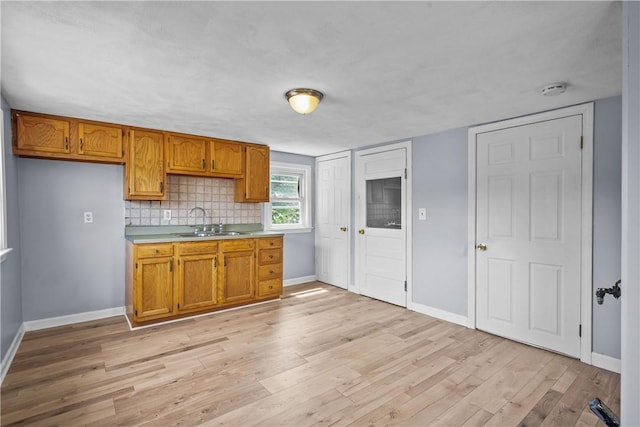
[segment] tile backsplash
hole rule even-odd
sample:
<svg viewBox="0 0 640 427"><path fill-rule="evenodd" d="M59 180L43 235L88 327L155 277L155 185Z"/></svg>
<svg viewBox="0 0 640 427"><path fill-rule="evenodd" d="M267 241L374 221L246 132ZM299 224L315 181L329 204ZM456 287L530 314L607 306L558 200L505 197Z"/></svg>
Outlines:
<svg viewBox="0 0 640 427"><path fill-rule="evenodd" d="M262 205L258 203L234 203L235 180L226 179L172 175L167 175L167 201L125 201L125 225L193 225L202 223L202 212L196 211L191 217L188 212L197 205L207 212L207 222L212 225L221 222L225 224L253 224L262 222ZM171 221L163 220L163 210L171 210Z"/></svg>

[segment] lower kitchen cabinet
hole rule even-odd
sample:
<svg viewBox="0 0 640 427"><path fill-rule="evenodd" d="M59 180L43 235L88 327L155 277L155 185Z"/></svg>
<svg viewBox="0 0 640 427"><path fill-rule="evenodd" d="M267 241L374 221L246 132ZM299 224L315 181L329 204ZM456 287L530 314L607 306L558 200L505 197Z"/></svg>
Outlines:
<svg viewBox="0 0 640 427"><path fill-rule="evenodd" d="M145 245L134 249L134 263L133 300L134 318L138 320L148 320L167 317L173 314L174 304L173 244L162 244L160 245Z"/></svg>
<svg viewBox="0 0 640 427"><path fill-rule="evenodd" d="M127 242L127 315L134 327L190 315L203 313L265 300L279 298L282 292L282 237L239 239L211 241L138 244Z"/></svg>
<svg viewBox="0 0 640 427"><path fill-rule="evenodd" d="M176 310L181 313L215 307L218 301L217 294L218 272L217 243L202 242L176 244L178 250Z"/></svg>
<svg viewBox="0 0 640 427"><path fill-rule="evenodd" d="M248 239L244 239L225 242L220 244L223 258L222 281L222 303L235 303L239 302L252 301L255 294L254 290L255 272L255 241Z"/></svg>

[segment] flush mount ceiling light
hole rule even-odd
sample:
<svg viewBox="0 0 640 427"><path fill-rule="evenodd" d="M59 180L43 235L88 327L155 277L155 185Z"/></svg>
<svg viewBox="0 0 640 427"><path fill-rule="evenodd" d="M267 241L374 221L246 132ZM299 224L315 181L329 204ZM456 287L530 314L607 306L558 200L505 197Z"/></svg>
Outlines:
<svg viewBox="0 0 640 427"><path fill-rule="evenodd" d="M554 96L559 95L563 93L567 90L568 85L567 84L562 82L560 82L556 83L550 84L546 86L541 90L541 94L545 96Z"/></svg>
<svg viewBox="0 0 640 427"><path fill-rule="evenodd" d="M293 89L286 92L285 96L293 110L301 114L309 114L314 111L319 103L323 99L323 94L317 90L305 88L296 88L298 89Z"/></svg>

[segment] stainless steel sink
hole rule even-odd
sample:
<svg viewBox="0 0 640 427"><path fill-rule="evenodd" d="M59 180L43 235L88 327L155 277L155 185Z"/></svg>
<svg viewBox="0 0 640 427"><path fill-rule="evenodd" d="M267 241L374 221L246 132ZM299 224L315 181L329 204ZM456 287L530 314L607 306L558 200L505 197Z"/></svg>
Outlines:
<svg viewBox="0 0 640 427"><path fill-rule="evenodd" d="M245 233L233 231L213 232L209 231L207 232L198 232L186 233L182 233L176 234L180 237L206 237L227 236L235 236L243 234Z"/></svg>

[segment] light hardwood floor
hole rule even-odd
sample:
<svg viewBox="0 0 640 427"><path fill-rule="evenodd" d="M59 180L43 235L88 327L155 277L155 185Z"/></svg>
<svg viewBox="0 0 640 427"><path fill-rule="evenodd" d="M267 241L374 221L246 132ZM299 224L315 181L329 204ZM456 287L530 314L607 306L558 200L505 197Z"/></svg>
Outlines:
<svg viewBox="0 0 640 427"><path fill-rule="evenodd" d="M597 396L619 413L619 376L572 359L439 320L316 282L288 288L281 301L130 332L123 316L27 333L1 388L2 425L173 425L296 426L319 425L427 425L572 426L603 425L587 407L588 400Z"/></svg>

